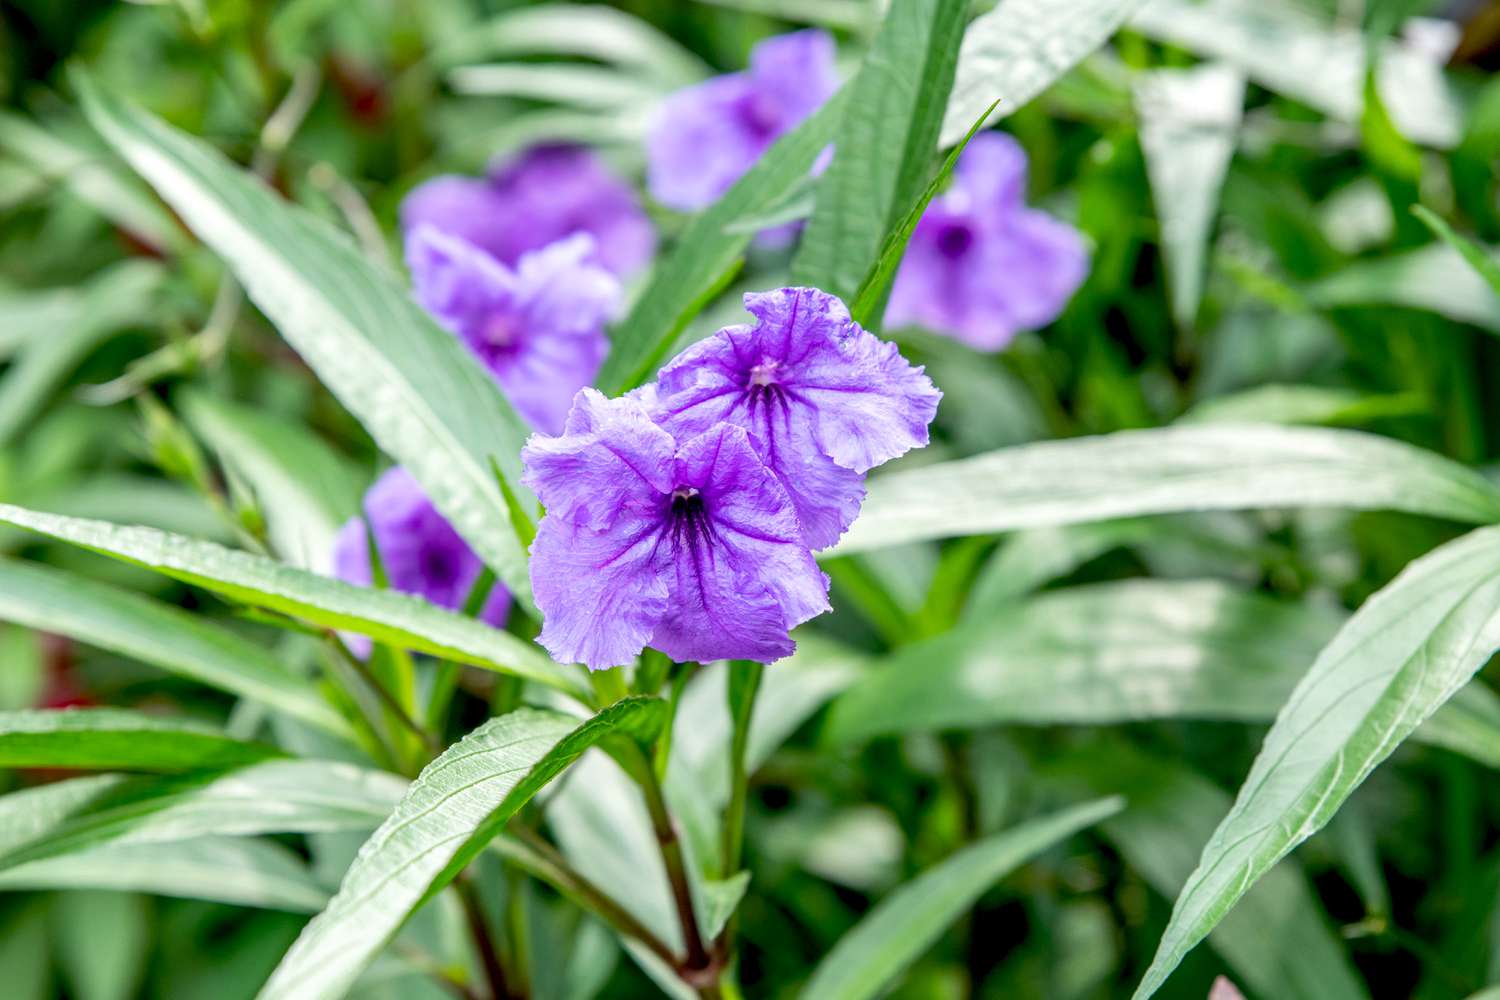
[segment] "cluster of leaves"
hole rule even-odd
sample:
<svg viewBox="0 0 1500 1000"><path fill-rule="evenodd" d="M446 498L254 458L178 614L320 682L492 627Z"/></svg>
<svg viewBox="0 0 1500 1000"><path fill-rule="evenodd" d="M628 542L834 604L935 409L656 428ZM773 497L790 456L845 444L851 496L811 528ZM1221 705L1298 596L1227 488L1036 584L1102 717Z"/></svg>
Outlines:
<svg viewBox="0 0 1500 1000"><path fill-rule="evenodd" d="M408 4L188 0L163 5L13 3L0 124L0 545L0 907L0 956L8 996L132 997L711 996L1203 996L1220 973L1251 997L1466 996L1500 980L1499 700L1483 670L1500 642L1500 488L1493 476L1500 266L1479 241L1496 240L1500 86L1393 33L1420 2L1302 5L1286 0L1007 0L973 18L964 0L725 0L483 10L470 0ZM839 611L800 633L797 656L769 667L662 663L588 677L534 646L525 553L537 509L518 477L523 425L475 361L411 301L391 255L396 202L416 181L542 140L589 141L632 171L653 105L791 21L836 29L851 60L845 88L697 217L658 216L668 246L615 329L600 387L628 390L675 348L737 317L737 291L798 281L840 293L873 329L909 233L976 123L1003 116L1032 154L1032 190L1094 241L1092 276L1058 324L991 358L919 331L890 331L946 392L933 448L872 479L863 516L825 560ZM519 602L508 632L388 591L351 587L318 572L381 456L404 464ZM751 245L762 227L807 220L790 256ZM345 654L338 631L367 633L379 644L367 665Z"/></svg>

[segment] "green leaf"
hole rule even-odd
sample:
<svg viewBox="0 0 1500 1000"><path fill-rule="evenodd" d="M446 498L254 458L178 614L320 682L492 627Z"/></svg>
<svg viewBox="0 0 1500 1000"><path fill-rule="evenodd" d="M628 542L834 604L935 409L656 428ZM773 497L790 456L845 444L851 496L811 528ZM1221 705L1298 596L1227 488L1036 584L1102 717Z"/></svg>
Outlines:
<svg viewBox="0 0 1500 1000"><path fill-rule="evenodd" d="M875 261L887 230L894 227L922 189L930 171L946 101L952 85L967 12L966 0L918 0L890 5L878 36L850 86L850 103L834 139L834 159L819 184L815 212L802 236L793 263L793 283L815 287L850 302Z"/></svg>
<svg viewBox="0 0 1500 1000"><path fill-rule="evenodd" d="M986 728L997 725L1116 724L1149 719L1186 718L1267 722L1274 719L1303 675L1346 620L1341 611L1310 603L1279 601L1220 582L1140 579L1055 590L973 619L948 634L900 648L834 701L824 733L831 742L852 742L902 733ZM1475 682L1418 729L1416 738L1494 765L1500 746L1500 698Z"/></svg>
<svg viewBox="0 0 1500 1000"><path fill-rule="evenodd" d="M671 253L655 269L651 281L613 334L611 350L595 383L607 394L615 394L645 382L690 320L735 269L752 236L732 228L742 217L760 215L802 184L821 150L832 140L849 98L846 87L794 130L782 136L734 186L690 224Z"/></svg>
<svg viewBox="0 0 1500 1000"><path fill-rule="evenodd" d="M180 841L106 843L64 855L32 861L0 870L0 890L97 889L124 890L302 913L315 913L326 904L328 896L294 852L267 840L210 836Z"/></svg>
<svg viewBox="0 0 1500 1000"><path fill-rule="evenodd" d="M1416 727L1463 686L1500 645L1500 528L1485 528L1442 546L1408 566L1395 580L1365 603L1321 654L1277 718L1231 810L1204 849L1200 863L1180 895L1156 955L1135 995L1140 1000L1155 993L1189 950L1215 926L1257 879L1302 841L1325 825L1344 800Z"/></svg>
<svg viewBox="0 0 1500 1000"><path fill-rule="evenodd" d="M1102 45L1144 0L1074 0L1065 4L1049 0L1006 0L972 22L963 39L955 81L939 141L944 148L957 142L985 108L998 100L1002 117L1018 110L1093 51Z"/></svg>
<svg viewBox="0 0 1500 1000"><path fill-rule="evenodd" d="M394 812L363 847L329 906L308 924L259 995L264 1000L278 997L339 998L415 909L449 883L541 788L600 740L623 733L646 738L664 721L664 702L633 697L614 704L580 726L576 719L550 712L523 708L485 723L430 763L412 784Z"/></svg>
<svg viewBox="0 0 1500 1000"><path fill-rule="evenodd" d="M137 994L146 963L152 926L147 902L141 896L123 892L87 890L65 893L56 900L52 914L59 965L68 986L68 996L80 1000L129 1000Z"/></svg>
<svg viewBox="0 0 1500 1000"><path fill-rule="evenodd" d="M78 708L65 710L37 710L0 713L0 767L23 767L173 771L217 768L282 756L274 747L240 742L209 726L112 708Z"/></svg>
<svg viewBox="0 0 1500 1000"><path fill-rule="evenodd" d="M1173 899L1188 879L1201 845L1230 806L1229 796L1205 778L1180 763L1148 755L1124 741L1112 738L1093 741L1063 758L1046 761L1046 770L1080 784L1079 794L1120 794L1129 807L1099 824L1101 834L1117 848L1129 866L1163 897ZM1243 902L1209 935L1210 944L1257 995L1292 1000L1360 1000L1367 995L1346 954L1345 947L1329 928L1312 887L1292 859L1284 859L1247 893Z"/></svg>
<svg viewBox="0 0 1500 1000"><path fill-rule="evenodd" d="M1500 296L1500 263L1492 253L1473 241L1457 233L1440 217L1424 206L1418 204L1412 208L1413 213L1453 250L1457 251L1473 270L1484 280L1495 295ZM1491 310L1499 315L1500 310Z"/></svg>
<svg viewBox="0 0 1500 1000"><path fill-rule="evenodd" d="M862 1000L878 995L916 959L999 878L1077 832L1121 810L1124 799L1108 798L1077 806L1022 825L966 847L887 896L832 948L818 965L801 995L812 1000Z"/></svg>
<svg viewBox="0 0 1500 1000"><path fill-rule="evenodd" d="M910 239L933 198L948 181L964 149L985 124L996 105L992 104L973 123L966 134L945 159L937 173L926 186L905 214L887 233L876 259L858 288L850 305L851 316L858 323L873 328L877 327L884 313L885 304Z"/></svg>
<svg viewBox="0 0 1500 1000"><path fill-rule="evenodd" d="M395 276L373 266L348 239L321 219L283 201L251 175L233 166L211 147L128 105L81 73L74 79L91 122L211 248L224 258L252 300L381 446L413 474L436 506L524 605L531 601L525 553L513 532L488 463L495 458L517 496L531 497L520 483L519 451L528 433L490 376L459 341L422 310Z"/></svg>
<svg viewBox="0 0 1500 1000"><path fill-rule="evenodd" d="M0 503L0 522L15 525L141 566L212 591L239 602L301 618L327 628L359 632L382 642L526 678L575 694L588 694L576 671L555 663L538 648L512 635L399 592L358 587L252 554L149 529L57 516Z"/></svg>
<svg viewBox="0 0 1500 1000"><path fill-rule="evenodd" d="M1245 80L1236 68L1211 62L1191 69L1156 69L1142 75L1136 83L1135 104L1140 121L1139 135L1160 228L1160 244L1168 274L1173 319L1185 330L1193 327L1201 297L1208 243L1218 211L1220 191L1236 144L1243 109Z"/></svg>
<svg viewBox="0 0 1500 1000"><path fill-rule="evenodd" d="M1500 521L1500 492L1477 473L1440 456L1397 441L1353 431L1249 425L1211 425L1128 431L1101 436L1031 444L940 464L917 467L872 478L862 514L832 553L843 555L912 541L1077 523L1144 514L1279 507L1336 507L1360 510L1390 509L1472 523Z"/></svg>
<svg viewBox="0 0 1500 1000"><path fill-rule="evenodd" d="M10 442L43 410L51 395L102 341L125 327L146 320L156 299L165 273L156 263L136 260L115 265L80 290L66 311L59 309L55 324L23 342L12 365L0 379L0 447ZM0 305L0 322L7 317Z"/></svg>
<svg viewBox="0 0 1500 1000"><path fill-rule="evenodd" d="M1494 264L1489 251L1467 243L1467 253L1453 247L1436 244L1413 250L1350 263L1305 289L1309 301L1320 308L1394 306L1432 312L1458 322L1472 324L1493 334L1500 334L1500 294L1485 278L1487 262Z"/></svg>
<svg viewBox="0 0 1500 1000"><path fill-rule="evenodd" d="M334 542L342 523L359 513L364 479L347 460L304 427L258 409L241 406L201 392L188 391L176 398L193 429L214 449L221 461L248 485L267 521L271 542L280 558L306 569L325 572L331 567Z"/></svg>
<svg viewBox="0 0 1500 1000"><path fill-rule="evenodd" d="M263 648L196 615L131 592L38 563L0 559L0 619L40 630L58 633L159 667L222 690L263 703L333 733L346 736L351 732L347 722L326 702L309 681L289 673Z"/></svg>
<svg viewBox="0 0 1500 1000"><path fill-rule="evenodd" d="M702 885L702 897L705 904L700 916L701 932L705 940L712 940L718 937L742 901L751 881L751 872L741 871L726 880L706 880Z"/></svg>
<svg viewBox="0 0 1500 1000"><path fill-rule="evenodd" d="M469 96L504 97L555 103L571 107L610 110L627 110L632 107L648 107L663 96L662 86L626 73L585 65L557 64L503 63L463 66L452 70L448 76L449 86L457 93Z"/></svg>
<svg viewBox="0 0 1500 1000"><path fill-rule="evenodd" d="M1268 384L1208 399L1194 406L1178 419L1178 423L1262 423L1352 426L1384 418L1414 415L1425 411L1430 404L1418 393L1368 394L1354 390L1302 384Z"/></svg>
<svg viewBox="0 0 1500 1000"><path fill-rule="evenodd" d="M1133 18L1131 27L1158 41L1239 66L1252 81L1272 91L1308 105L1337 120L1354 125L1361 120L1368 40L1357 23L1336 27L1317 17L1309 7L1285 0L1151 0ZM1385 40L1380 46L1376 70L1379 92L1400 132L1414 141L1445 148L1458 143L1464 122L1461 108L1443 73L1442 61L1405 44Z"/></svg>
<svg viewBox="0 0 1500 1000"><path fill-rule="evenodd" d="M1001 612L1018 599L1031 593L1050 581L1065 576L1101 555L1171 529L1164 518L1135 518L1030 529L1013 533L1006 537L977 574L963 610L962 621L978 621Z"/></svg>
<svg viewBox="0 0 1500 1000"><path fill-rule="evenodd" d="M406 783L393 775L329 761L272 760L227 771L167 776L96 775L29 788L0 797L0 871L45 858L61 857L110 843L175 842L205 836L248 836L269 833L304 833L367 830L379 824L400 797Z"/></svg>

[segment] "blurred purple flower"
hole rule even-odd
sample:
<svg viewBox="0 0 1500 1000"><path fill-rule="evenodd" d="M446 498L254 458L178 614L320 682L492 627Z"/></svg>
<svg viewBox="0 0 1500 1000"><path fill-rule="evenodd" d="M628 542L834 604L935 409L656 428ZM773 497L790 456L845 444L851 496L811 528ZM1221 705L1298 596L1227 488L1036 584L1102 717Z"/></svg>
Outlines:
<svg viewBox="0 0 1500 1000"><path fill-rule="evenodd" d="M639 397L608 400L593 389L580 391L561 437L534 436L523 451L524 479L548 507L531 550L531 581L545 624L538 639L556 659L602 669L627 663L648 644L679 661L742 658L768 662L793 652L789 629L829 609L826 580L801 538L796 513L784 489L759 459L744 430L724 423L680 443L653 421Z"/></svg>
<svg viewBox="0 0 1500 1000"><path fill-rule="evenodd" d="M535 428L554 433L561 429L574 393L592 381L609 347L603 327L620 300L619 280L592 260L593 238L581 233L523 255L513 270L467 241L424 224L408 234L407 257L417 301L471 349L493 374L517 412Z"/></svg>
<svg viewBox="0 0 1500 1000"><path fill-rule="evenodd" d="M424 224L467 241L508 265L515 265L522 255L578 232L593 235L599 262L618 276L627 276L645 265L655 250L655 233L633 190L610 172L596 156L584 148L566 145L543 145L532 148L493 169L487 178L446 175L431 179L409 193L401 206L402 227L409 233Z"/></svg>
<svg viewBox="0 0 1500 1000"><path fill-rule="evenodd" d="M891 293L885 321L887 327L920 325L952 336L979 350L994 351L1005 347L1018 332L1052 323L1088 273L1088 253L1081 235L1073 228L1025 205L1026 154L1007 133L986 132L975 137L960 157L951 187L931 203L912 236Z"/></svg>
<svg viewBox="0 0 1500 1000"><path fill-rule="evenodd" d="M369 546L371 535L390 589L420 596L433 604L452 610L461 609L482 569L482 562L427 498L415 479L401 467L393 467L383 474L367 492L363 502L364 517L355 517L344 524L335 541L334 573L339 579L361 586L371 586L373 578ZM503 626L508 616L509 594L501 584L495 583L478 617L491 625ZM346 644L360 657L368 657L372 643L365 636L345 635Z"/></svg>
<svg viewBox="0 0 1500 1000"><path fill-rule="evenodd" d="M739 179L776 139L811 115L838 87L833 38L826 32L811 29L766 39L752 48L749 70L712 79L672 94L658 112L647 140L648 187L655 200L674 209L691 212L712 203Z"/></svg>
<svg viewBox="0 0 1500 1000"><path fill-rule="evenodd" d="M746 429L762 458L789 493L801 524L804 543L814 550L832 545L857 515L863 496L863 474L873 467L927 443L929 426L941 395L920 367L911 366L892 343L880 340L853 321L841 300L812 288L785 288L745 296L746 309L756 318L755 324L727 328L690 347L662 368L651 401L655 418L680 441L701 433L722 420Z"/></svg>

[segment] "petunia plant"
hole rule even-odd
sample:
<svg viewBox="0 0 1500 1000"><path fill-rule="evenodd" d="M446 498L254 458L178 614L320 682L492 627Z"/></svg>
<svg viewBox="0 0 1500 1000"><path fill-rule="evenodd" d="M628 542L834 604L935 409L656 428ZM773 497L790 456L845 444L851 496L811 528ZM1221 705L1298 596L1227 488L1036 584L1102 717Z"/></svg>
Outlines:
<svg viewBox="0 0 1500 1000"><path fill-rule="evenodd" d="M1491 336L1500 331L1495 241L1494 133L1480 20L1459 30L1266 3L1018 0L501 6L433 3L94 5L62 19L20 3L0 144L0 399L0 963L8 997L526 1000L949 997L1483 998L1497 976L1500 713L1489 660L1500 647L1500 517Z"/></svg>

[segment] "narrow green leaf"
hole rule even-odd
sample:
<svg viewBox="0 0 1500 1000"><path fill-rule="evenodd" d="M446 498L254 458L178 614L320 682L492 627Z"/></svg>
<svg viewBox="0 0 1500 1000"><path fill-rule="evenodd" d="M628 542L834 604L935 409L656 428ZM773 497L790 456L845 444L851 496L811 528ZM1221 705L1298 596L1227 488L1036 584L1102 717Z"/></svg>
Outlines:
<svg viewBox="0 0 1500 1000"><path fill-rule="evenodd" d="M402 463L422 485L433 502L524 605L531 600L525 553L511 529L503 500L489 470L488 456L495 453L516 495L531 498L520 482L519 453L528 431L486 371L455 338L421 310L396 277L373 266L349 240L323 220L287 203L204 143L125 103L81 73L74 79L90 121L207 244L225 259L247 292L326 385L370 432L382 449Z"/></svg>
<svg viewBox="0 0 1500 1000"><path fill-rule="evenodd" d="M52 515L0 503L0 523L11 524L126 561L215 592L235 601L308 620L323 627L362 633L378 641L522 677L575 694L588 694L576 671L555 663L538 648L512 635L399 592L358 587L248 553L147 528Z"/></svg>
<svg viewBox="0 0 1500 1000"><path fill-rule="evenodd" d="M163 718L114 708L81 708L65 710L37 710L0 713L0 767L88 768L128 770L175 771L217 768L282 756L274 747L238 741L211 727L179 719Z"/></svg>
<svg viewBox="0 0 1500 1000"><path fill-rule="evenodd" d="M137 995L146 965L153 927L147 901L133 893L88 889L64 894L55 901L51 915L59 965L67 988L67 995L74 1000L129 1000Z"/></svg>
<svg viewBox="0 0 1500 1000"><path fill-rule="evenodd" d="M702 886L702 895L705 905L700 916L701 932L705 940L712 940L718 937L742 901L751 881L751 872L741 870L729 878L722 880L705 881Z"/></svg>
<svg viewBox="0 0 1500 1000"><path fill-rule="evenodd" d="M347 460L304 427L260 410L235 404L205 393L190 390L175 397L192 427L214 449L220 460L250 487L267 522L272 543L280 558L314 572L327 572L331 566L334 540L343 523L359 512L364 479Z"/></svg>
<svg viewBox="0 0 1500 1000"><path fill-rule="evenodd" d="M906 646L879 663L833 703L824 735L832 742L850 742L903 733L986 728L994 725L1117 724L1148 719L1185 718L1270 722L1318 655L1337 633L1347 616L1335 608L1276 600L1220 582L1140 579L1055 590L993 611L937 638ZM1500 698L1476 681L1417 729L1416 740L1462 753L1493 767L1500 752Z"/></svg>
<svg viewBox="0 0 1500 1000"><path fill-rule="evenodd" d="M1477 524L1500 520L1500 492L1479 474L1438 455L1389 439L1353 431L1249 425L1210 425L1127 431L1102 436L1031 444L964 459L895 472L872 479L863 512L832 554L841 555L919 540L1085 522L1152 513L1280 507L1337 507L1359 510L1390 509Z"/></svg>
<svg viewBox="0 0 1500 1000"><path fill-rule="evenodd" d="M975 118L991 103L998 100L1002 116L1017 111L1094 50L1102 45L1144 0L1074 0L1065 4L1049 0L1006 0L970 23L961 47L958 68L941 135L944 148L958 142Z"/></svg>
<svg viewBox="0 0 1500 1000"><path fill-rule="evenodd" d="M110 843L174 842L205 836L248 836L269 833L307 833L370 830L379 824L402 794L406 782L390 774L329 761L271 760L227 771L168 776L97 775L33 787L0 797L0 870L47 858L61 857Z"/></svg>
<svg viewBox="0 0 1500 1000"><path fill-rule="evenodd" d="M129 591L37 563L0 559L0 620L55 633L146 662L219 689L263 703L333 733L347 736L351 731L346 721L325 701L310 682L287 671L263 648L198 616Z"/></svg>
<svg viewBox="0 0 1500 1000"><path fill-rule="evenodd" d="M1255 84L1310 106L1339 121L1358 125L1362 112L1368 41L1358 22L1335 25L1317 15L1311 6L1285 0L1151 0L1136 13L1130 26L1156 40L1239 66ZM1463 129L1463 111L1443 72L1442 61L1408 45L1389 40L1381 42L1376 70L1379 91L1398 129L1412 140L1444 149L1458 143Z"/></svg>
<svg viewBox="0 0 1500 1000"><path fill-rule="evenodd" d="M749 233L733 231L734 224L743 217L761 214L802 183L820 152L831 141L848 101L848 88L843 89L794 130L781 137L721 199L708 208L690 224L671 253L658 265L649 284L613 334L611 350L595 383L610 395L646 382L687 323L706 302L706 297L728 279L752 237Z"/></svg>
<svg viewBox="0 0 1500 1000"><path fill-rule="evenodd" d="M272 842L250 838L202 837L183 841L107 843L61 856L32 861L0 870L0 890L101 889L142 892L157 895L206 900L233 905L309 913L319 911L329 898L294 852Z"/></svg>
<svg viewBox="0 0 1500 1000"><path fill-rule="evenodd" d="M995 109L997 102L992 104L974 121L966 134L945 159L937 173L928 183L904 215L888 231L875 260L855 293L850 309L852 318L862 325L873 328L878 327L885 305L908 243L931 201L948 182L959 158L969 142L979 132Z"/></svg>
<svg viewBox="0 0 1500 1000"><path fill-rule="evenodd" d="M1142 75L1136 83L1135 102L1140 121L1139 135L1160 228L1160 244L1168 274L1172 314L1180 328L1193 327L1202 293L1208 243L1218 211L1219 195L1235 146L1243 109L1245 81L1239 70L1221 63L1208 63L1189 69L1157 69Z"/></svg>
<svg viewBox="0 0 1500 1000"><path fill-rule="evenodd" d="M487 722L429 764L411 786L394 812L365 844L329 906L306 927L259 995L263 998L292 997L304 1000L341 997L389 938L420 905L453 879L535 793L598 741L622 732L646 736L664 720L663 703L653 699L626 699L580 725L571 717L525 708Z"/></svg>
<svg viewBox="0 0 1500 1000"><path fill-rule="evenodd" d="M793 261L794 283L816 287L850 302L876 259L884 237L922 190L929 171L957 62L957 50L966 22L967 0L916 0L889 5L881 30L850 86L851 101L835 136L833 160L818 186L816 206Z"/></svg>
<svg viewBox="0 0 1500 1000"><path fill-rule="evenodd" d="M1411 564L1395 580L1365 603L1321 654L1277 718L1228 816L1220 824L1178 899L1156 955L1135 994L1137 1000L1153 995L1190 949L1204 937L1271 866L1326 823L1350 793L1426 718L1460 689L1500 645L1500 528L1485 528L1447 544Z"/></svg>
<svg viewBox="0 0 1500 1000"><path fill-rule="evenodd" d="M1492 252L1466 242L1464 249L1437 244L1348 264L1305 289L1309 301L1320 308L1393 306L1428 311L1461 323L1470 323L1490 333L1500 335L1500 294L1485 278L1487 262L1493 264Z"/></svg>
<svg viewBox="0 0 1500 1000"><path fill-rule="evenodd" d="M1075 833L1121 810L1124 799L1108 798L1074 807L1027 823L964 848L886 897L832 948L815 969L801 996L815 1000L862 1000L879 995L999 878Z"/></svg>
<svg viewBox="0 0 1500 1000"><path fill-rule="evenodd" d="M1178 419L1178 423L1248 423L1305 424L1332 426L1352 426L1384 418L1414 415L1425 411L1431 404L1419 393L1366 394L1355 390L1300 384L1268 384L1208 399L1194 406Z"/></svg>
<svg viewBox="0 0 1500 1000"><path fill-rule="evenodd" d="M1129 807L1100 823L1100 831L1150 887L1167 899L1175 898L1191 873L1201 845L1230 806L1229 796L1209 781L1181 763L1148 755L1121 739L1097 740L1060 759L1051 759L1043 765L1049 773L1057 773L1081 794L1121 794ZM1348 959L1344 945L1326 923L1311 885L1292 859L1284 859L1247 893L1244 900L1210 935L1209 942L1242 981L1260 996L1300 1000L1361 1000L1368 995Z"/></svg>
<svg viewBox="0 0 1500 1000"><path fill-rule="evenodd" d="M1483 278L1496 295L1500 297L1500 262L1488 251L1473 241L1457 233L1440 217L1424 206L1416 204L1411 211L1451 248L1457 251L1476 273Z"/></svg>

